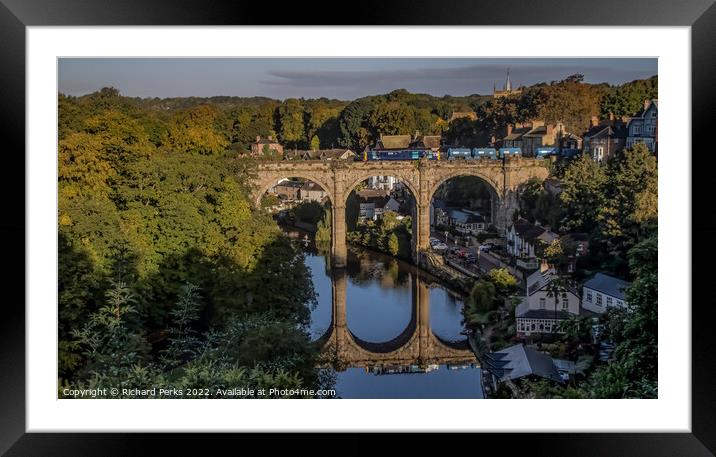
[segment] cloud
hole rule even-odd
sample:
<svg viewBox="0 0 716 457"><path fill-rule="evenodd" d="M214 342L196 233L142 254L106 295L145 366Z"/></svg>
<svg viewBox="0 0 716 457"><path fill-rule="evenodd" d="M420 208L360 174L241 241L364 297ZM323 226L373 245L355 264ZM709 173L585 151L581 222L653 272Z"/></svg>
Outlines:
<svg viewBox="0 0 716 457"><path fill-rule="evenodd" d="M332 89L347 90L351 92L377 93L392 88L405 88L412 91L427 92L436 95L448 94L459 95L474 93L491 93L494 84L500 89L504 83L507 68L510 67L513 85L528 85L559 80L576 73L584 74L587 82L600 82L619 83L650 76L649 71L634 68L630 65L619 65L619 61L611 65L595 65L586 58L582 65L569 61L560 62L556 59L550 59L543 64L535 64L534 60L522 63L515 62L475 64L462 66L426 67L411 69L339 70L274 70L267 73L271 79L262 79L261 84L276 88ZM386 59L387 63L381 65L390 66L391 59Z"/></svg>

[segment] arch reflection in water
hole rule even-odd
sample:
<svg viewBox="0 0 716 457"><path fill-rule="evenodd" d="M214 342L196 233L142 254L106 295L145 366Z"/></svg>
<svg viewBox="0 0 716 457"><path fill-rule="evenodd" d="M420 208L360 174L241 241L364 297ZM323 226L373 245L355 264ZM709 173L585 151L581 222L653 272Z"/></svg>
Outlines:
<svg viewBox="0 0 716 457"><path fill-rule="evenodd" d="M430 330L430 286L414 272L410 272L411 304L411 318L406 328L397 336L387 341L379 342L370 342L357 337L350 329L346 318L347 276L345 269L340 268L332 270L332 303L331 322L326 333L316 342L322 347L325 365L330 365L340 371L353 367L360 367L377 374L386 373L427 372L443 364L452 367L476 364L476 359L468 347L466 338L456 342L440 338Z"/></svg>

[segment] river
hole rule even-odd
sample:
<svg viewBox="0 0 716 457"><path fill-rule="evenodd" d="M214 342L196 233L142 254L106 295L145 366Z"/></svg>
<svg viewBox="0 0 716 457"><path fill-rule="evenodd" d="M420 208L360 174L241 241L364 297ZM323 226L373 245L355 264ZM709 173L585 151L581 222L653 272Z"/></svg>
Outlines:
<svg viewBox="0 0 716 457"><path fill-rule="evenodd" d="M462 298L438 280L408 263L362 248L350 247L346 269L331 271L329 253L316 248L312 242L301 243L306 254L306 264L310 268L318 302L311 314L310 332L313 339L321 344L331 356L331 366L335 368L337 397L345 398L482 398L480 371L475 358L468 348L461 321Z"/></svg>

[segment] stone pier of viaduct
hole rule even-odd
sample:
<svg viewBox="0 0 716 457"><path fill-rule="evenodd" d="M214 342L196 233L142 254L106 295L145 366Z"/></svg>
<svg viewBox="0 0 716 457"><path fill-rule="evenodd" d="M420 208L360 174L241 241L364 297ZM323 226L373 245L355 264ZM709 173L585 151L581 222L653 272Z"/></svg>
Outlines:
<svg viewBox="0 0 716 457"><path fill-rule="evenodd" d="M324 363L340 370L350 367L372 368L377 367L411 366L416 365L424 367L433 364L454 364L477 363L465 339L461 341L451 341L439 338L432 332L430 324L430 292L428 284L420 279L415 273L411 275L411 291L412 301L410 322L402 332L391 340L382 342L370 342L362 340L351 332L346 317L346 301L347 275L345 269L335 269L332 274L332 316L329 328L316 342L322 351Z"/></svg>
<svg viewBox="0 0 716 457"><path fill-rule="evenodd" d="M332 208L332 251L335 267L345 266L347 256L345 207L348 195L360 183L373 176L392 176L397 178L409 188L415 200L412 231L413 257L417 261L420 251L428 248L430 233L430 205L433 195L441 184L452 178L462 176L476 176L486 183L492 196L491 222L502 234L507 228L518 203L519 188L531 178L545 179L548 175L547 161L528 158L513 158L504 160L406 161L370 161L366 162L334 160L326 161L267 161L259 163L254 179L254 202L258 206L264 193L281 179L297 177L310 180L322 186L329 196Z"/></svg>

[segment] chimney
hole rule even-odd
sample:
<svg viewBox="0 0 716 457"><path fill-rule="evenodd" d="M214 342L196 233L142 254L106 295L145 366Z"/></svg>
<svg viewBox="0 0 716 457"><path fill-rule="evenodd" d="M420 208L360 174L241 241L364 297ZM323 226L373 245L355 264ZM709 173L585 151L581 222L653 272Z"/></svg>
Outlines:
<svg viewBox="0 0 716 457"><path fill-rule="evenodd" d="M268 139L269 141L273 141L272 135L268 135Z"/></svg>
<svg viewBox="0 0 716 457"><path fill-rule="evenodd" d="M550 124L549 123L546 127L546 135L550 136L553 135L554 131L554 125Z"/></svg>
<svg viewBox="0 0 716 457"><path fill-rule="evenodd" d="M610 121L614 121L615 117L613 113L613 112L610 111L609 114L609 119Z"/></svg>
<svg viewBox="0 0 716 457"><path fill-rule="evenodd" d="M256 140L257 144L261 139L261 136L256 136Z"/></svg>
<svg viewBox="0 0 716 457"><path fill-rule="evenodd" d="M590 122L590 127L594 127L598 126L599 122L599 120L597 116L592 116Z"/></svg>
<svg viewBox="0 0 716 457"><path fill-rule="evenodd" d="M513 125L511 124L507 124L507 132L506 136L508 136L512 133L513 127Z"/></svg>
<svg viewBox="0 0 716 457"><path fill-rule="evenodd" d="M644 101L644 110L647 110L649 107L651 103L648 99Z"/></svg>

